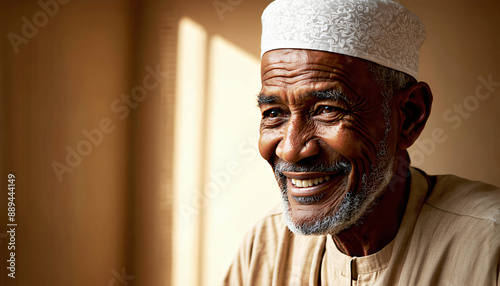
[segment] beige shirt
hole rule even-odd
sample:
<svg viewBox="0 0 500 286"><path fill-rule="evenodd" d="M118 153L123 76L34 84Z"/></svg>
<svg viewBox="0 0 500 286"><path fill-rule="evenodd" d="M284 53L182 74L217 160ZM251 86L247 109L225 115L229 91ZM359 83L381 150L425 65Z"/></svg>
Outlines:
<svg viewBox="0 0 500 286"><path fill-rule="evenodd" d="M423 172L411 168L411 188L408 204L399 230L394 240L379 252L365 257L351 257L339 252L330 235L314 236L302 236L292 234L283 222L280 208L257 223L251 232L247 234L237 256L227 274L224 285L276 285L410 285L500 285L500 189L483 183L470 181L450 175L427 177ZM428 177L434 183L434 187L430 190Z"/></svg>

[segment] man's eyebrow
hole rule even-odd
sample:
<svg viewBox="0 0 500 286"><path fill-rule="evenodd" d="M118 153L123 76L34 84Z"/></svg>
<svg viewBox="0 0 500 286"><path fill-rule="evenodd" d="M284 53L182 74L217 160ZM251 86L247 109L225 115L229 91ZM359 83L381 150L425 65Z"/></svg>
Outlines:
<svg viewBox="0 0 500 286"><path fill-rule="evenodd" d="M315 98L319 100L324 100L343 101L348 104L351 102L343 92L338 90L325 90L323 91L314 91L308 92L299 96L299 100L306 100L311 98ZM265 104L272 104L277 103L282 100L277 96L266 95L261 93L257 96L257 100L258 106Z"/></svg>
<svg viewBox="0 0 500 286"><path fill-rule="evenodd" d="M315 98L321 100L327 100L340 101L342 100L346 102L344 103L350 103L350 101L347 97L342 91L336 90L326 90L324 91L315 91L309 92L303 95L299 96L300 99L304 99Z"/></svg>
<svg viewBox="0 0 500 286"><path fill-rule="evenodd" d="M257 97L257 102L259 107L260 106L264 104L271 104L276 103L281 100L276 96L271 96L260 93Z"/></svg>

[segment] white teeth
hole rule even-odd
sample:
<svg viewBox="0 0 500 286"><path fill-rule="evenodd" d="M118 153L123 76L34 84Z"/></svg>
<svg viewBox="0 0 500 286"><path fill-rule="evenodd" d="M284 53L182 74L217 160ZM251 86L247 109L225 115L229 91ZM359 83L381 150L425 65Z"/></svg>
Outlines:
<svg viewBox="0 0 500 286"><path fill-rule="evenodd" d="M297 187L309 187L317 185L327 181L330 179L330 176L326 176L324 177L320 177L312 179L301 180L297 179L291 179L292 184Z"/></svg>
<svg viewBox="0 0 500 286"><path fill-rule="evenodd" d="M302 182L304 181L300 180L296 180L296 184L294 184L298 187L302 187Z"/></svg>

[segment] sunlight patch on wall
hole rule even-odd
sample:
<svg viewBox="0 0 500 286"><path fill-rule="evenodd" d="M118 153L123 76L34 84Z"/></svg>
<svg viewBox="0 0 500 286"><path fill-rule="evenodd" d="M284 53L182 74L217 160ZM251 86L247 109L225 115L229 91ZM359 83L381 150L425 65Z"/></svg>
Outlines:
<svg viewBox="0 0 500 286"><path fill-rule="evenodd" d="M198 247L201 234L199 232L199 217L196 212L191 211L194 207L194 201L201 186L202 178L203 135L203 117L205 105L206 48L207 36L203 27L188 18L182 18L179 24L176 104L175 113L174 173L173 234L173 261L172 265L173 285L198 285L198 280L200 251Z"/></svg>
<svg viewBox="0 0 500 286"><path fill-rule="evenodd" d="M274 206L279 203L279 192L270 166L260 156L258 149L259 128L261 115L256 103L256 96L260 90L260 59L250 54L220 36L214 36L210 39L209 68L209 113L208 168L205 180L210 198L204 217L205 228L203 240L203 269L204 285L219 285L223 277L235 255L245 233L253 226L257 219L265 215Z"/></svg>
<svg viewBox="0 0 500 286"><path fill-rule="evenodd" d="M236 253L244 235L259 217L264 216L271 208L279 203L279 193L270 167L260 156L258 149L258 139L260 119L260 112L256 105L256 96L260 89L260 59L246 52L220 36L209 37L203 27L188 18L183 18L180 23L178 50L175 135L174 182L173 277L173 285L220 285L224 275Z"/></svg>

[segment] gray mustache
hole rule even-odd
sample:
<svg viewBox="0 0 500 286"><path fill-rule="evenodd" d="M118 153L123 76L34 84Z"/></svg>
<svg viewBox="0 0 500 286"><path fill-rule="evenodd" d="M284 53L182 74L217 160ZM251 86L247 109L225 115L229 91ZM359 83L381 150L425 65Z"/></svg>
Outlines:
<svg viewBox="0 0 500 286"><path fill-rule="evenodd" d="M292 163L286 162L279 162L274 164L274 171L277 177L282 177L284 172L322 172L327 173L338 172L346 174L350 172L352 167L350 163L345 161L339 161L332 165L317 164L309 166L298 166Z"/></svg>

